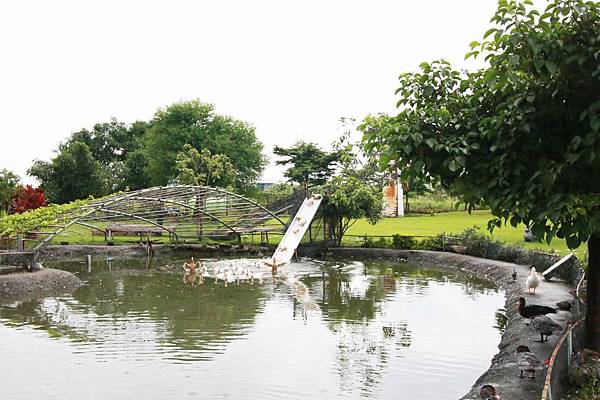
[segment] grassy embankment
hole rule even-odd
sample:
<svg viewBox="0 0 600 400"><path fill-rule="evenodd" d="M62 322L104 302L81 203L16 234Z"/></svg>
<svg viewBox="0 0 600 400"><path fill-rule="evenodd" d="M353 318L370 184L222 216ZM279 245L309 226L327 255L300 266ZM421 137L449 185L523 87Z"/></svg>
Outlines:
<svg viewBox="0 0 600 400"><path fill-rule="evenodd" d="M440 233L445 233L449 235L453 233L458 233L468 228L477 228L483 233L490 234L487 230L487 223L492 217L490 212L486 210L476 210L470 214L463 211L458 211L433 214L410 214L402 218L385 218L375 225L371 225L365 220L358 220L347 232L349 236L344 239L344 243L349 245L361 239L353 236L389 236L396 234L411 236L433 236ZM508 225L495 229L492 236L496 239L506 243L517 244L529 249L538 249L544 251L554 250L565 255L569 250L564 240L555 239L549 244L536 242L528 243L523 240L523 225L516 228ZM585 254L586 248L584 244L574 251L579 258Z"/></svg>

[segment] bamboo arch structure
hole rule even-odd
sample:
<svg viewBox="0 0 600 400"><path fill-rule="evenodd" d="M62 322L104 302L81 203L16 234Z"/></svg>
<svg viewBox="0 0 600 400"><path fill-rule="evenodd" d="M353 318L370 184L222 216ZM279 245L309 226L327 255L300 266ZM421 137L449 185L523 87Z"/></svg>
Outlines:
<svg viewBox="0 0 600 400"><path fill-rule="evenodd" d="M159 236L167 233L171 240L212 238L219 239L234 237L240 238L244 234L285 229L286 224L280 217L292 207L287 205L278 210L272 211L254 201L237 194L218 188L204 186L174 185L175 186L156 187L118 194L93 201L76 210L61 216L50 232L36 232L39 238L32 251L37 252L57 237L73 228L109 238L120 235Z"/></svg>

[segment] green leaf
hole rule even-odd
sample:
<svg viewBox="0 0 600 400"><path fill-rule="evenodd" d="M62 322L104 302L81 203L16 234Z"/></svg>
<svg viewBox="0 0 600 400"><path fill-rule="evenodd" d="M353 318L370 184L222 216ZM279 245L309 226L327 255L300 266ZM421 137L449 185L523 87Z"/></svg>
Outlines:
<svg viewBox="0 0 600 400"><path fill-rule="evenodd" d="M590 121L591 129L597 133L598 133L600 129L600 117L596 115L595 115L591 117Z"/></svg>
<svg viewBox="0 0 600 400"><path fill-rule="evenodd" d="M521 220L518 216L514 216L510 218L510 224L514 227L516 228L519 224L521 221Z"/></svg>
<svg viewBox="0 0 600 400"><path fill-rule="evenodd" d="M574 249L580 246L581 242L579 238L575 235L570 235L566 237L566 241L567 245L570 249Z"/></svg>
<svg viewBox="0 0 600 400"><path fill-rule="evenodd" d="M492 28L485 32L485 33L483 37L484 39L491 35L493 33L497 31L497 29L496 28Z"/></svg>
<svg viewBox="0 0 600 400"><path fill-rule="evenodd" d="M558 67L557 66L554 62L547 60L545 63L546 69L551 73L549 74L554 74L557 70Z"/></svg>
<svg viewBox="0 0 600 400"><path fill-rule="evenodd" d="M449 170L453 172L456 172L457 168L456 162L455 160L451 160L448 165Z"/></svg>

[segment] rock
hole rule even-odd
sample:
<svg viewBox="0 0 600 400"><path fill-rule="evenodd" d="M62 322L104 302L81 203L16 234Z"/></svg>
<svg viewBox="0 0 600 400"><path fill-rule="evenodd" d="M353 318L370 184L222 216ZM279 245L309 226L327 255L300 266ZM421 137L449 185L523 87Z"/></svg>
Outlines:
<svg viewBox="0 0 600 400"><path fill-rule="evenodd" d="M562 301L557 303L556 302L557 307L561 310L568 311L570 311L572 306L572 303L568 301Z"/></svg>
<svg viewBox="0 0 600 400"><path fill-rule="evenodd" d="M570 367L568 374L570 384L577 387L582 386L594 379L600 379L600 353L587 349L585 349L575 356Z"/></svg>
<svg viewBox="0 0 600 400"><path fill-rule="evenodd" d="M460 254L464 254L466 250L465 246L455 245L451 245L453 246L449 246L450 250L455 253Z"/></svg>

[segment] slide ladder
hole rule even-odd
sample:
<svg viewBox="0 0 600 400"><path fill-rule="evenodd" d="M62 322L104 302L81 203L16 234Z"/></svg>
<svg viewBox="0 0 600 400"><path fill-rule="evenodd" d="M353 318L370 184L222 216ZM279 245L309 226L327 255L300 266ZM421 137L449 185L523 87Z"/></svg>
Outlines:
<svg viewBox="0 0 600 400"><path fill-rule="evenodd" d="M273 272L277 272L277 267L289 263L308 228L316 213L322 201L322 195L316 194L308 198L305 198L295 217L292 220L287 230L272 257L262 262L272 267Z"/></svg>

